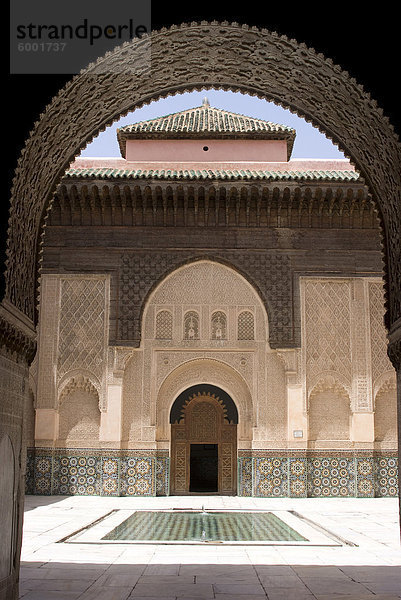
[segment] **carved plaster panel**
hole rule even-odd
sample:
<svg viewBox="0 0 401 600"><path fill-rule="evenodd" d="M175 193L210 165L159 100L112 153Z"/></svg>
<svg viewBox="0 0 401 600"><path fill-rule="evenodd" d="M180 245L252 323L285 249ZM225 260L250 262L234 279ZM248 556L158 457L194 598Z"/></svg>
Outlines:
<svg viewBox="0 0 401 600"><path fill-rule="evenodd" d="M368 285L369 305L370 337L372 373L373 385L375 386L378 378L387 371L393 369L387 354L387 343L386 330L384 324L384 290L382 281L369 281Z"/></svg>
<svg viewBox="0 0 401 600"><path fill-rule="evenodd" d="M301 278L300 283L301 289L303 342L302 346L303 368L305 373L306 389L307 394L325 372L335 373L350 386L352 374L351 361L351 286L349 280L337 279L323 279Z"/></svg>
<svg viewBox="0 0 401 600"><path fill-rule="evenodd" d="M102 410L106 410L107 347L108 343L109 285L109 277L100 275L69 275L60 277L60 306L58 336L57 379L59 383L70 373L81 370L91 372L100 383L99 405Z"/></svg>
<svg viewBox="0 0 401 600"><path fill-rule="evenodd" d="M59 403L62 403L63 399L70 394L76 390L81 390L89 394L95 395L98 399L99 395L99 386L97 385L87 377L80 374L70 378L59 390Z"/></svg>
<svg viewBox="0 0 401 600"><path fill-rule="evenodd" d="M58 379L62 378L66 373L78 368L90 369L100 380L105 368L105 352L107 345L108 308L109 302L106 277L80 275L74 276L61 277L61 305L60 303L58 358L57 364L58 370Z"/></svg>
<svg viewBox="0 0 401 600"><path fill-rule="evenodd" d="M293 385L299 385L302 379L301 368L301 348L295 349L281 349L277 350L277 353L284 363L285 367L285 371L287 383Z"/></svg>
<svg viewBox="0 0 401 600"><path fill-rule="evenodd" d="M107 363L108 322L109 300L109 277L100 275L43 275L41 281L41 293L38 359L37 392L37 404L39 408L56 408L58 404L58 395L69 379L84 377L91 381L99 395L99 405L104 411L106 397L105 390Z"/></svg>
<svg viewBox="0 0 401 600"><path fill-rule="evenodd" d="M60 297L60 278L55 275L42 275L40 287L40 320L38 330L38 368L37 391L37 404L38 408L54 408L57 401L57 382L56 369L58 349L58 333Z"/></svg>
<svg viewBox="0 0 401 600"><path fill-rule="evenodd" d="M178 269L165 279L153 294L152 303L159 304L182 304L185 297L184 303L191 305L202 305L214 303L215 305L254 304L255 300L255 292L246 280L231 268L216 262L206 261L198 261ZM235 284L234 301L233 296L233 282Z"/></svg>
<svg viewBox="0 0 401 600"><path fill-rule="evenodd" d="M131 348L124 347L110 346L108 349L107 379L107 383L113 384L122 383L122 379L124 375L124 371L126 367L128 361L133 354L134 350Z"/></svg>
<svg viewBox="0 0 401 600"><path fill-rule="evenodd" d="M369 327L369 314L368 289L366 280L361 278L352 280L351 317L351 345L352 367L352 385L351 406L352 412L372 412L373 408L371 377L370 342Z"/></svg>
<svg viewBox="0 0 401 600"><path fill-rule="evenodd" d="M142 410L143 376L143 351L132 350L132 355L127 361L123 378L123 395L122 418L122 439L131 441L133 443L141 439L141 429L143 425Z"/></svg>
<svg viewBox="0 0 401 600"><path fill-rule="evenodd" d="M233 368L221 361L204 358L186 362L175 369L165 378L159 390L156 403L157 425L157 435L159 440L169 440L169 412L176 397L187 388L200 383L209 383L222 388L230 395L237 406L239 414L240 439L252 439L253 411L253 405L251 393L243 378Z"/></svg>
<svg viewBox="0 0 401 600"><path fill-rule="evenodd" d="M287 440L287 391L286 384L285 363L277 352L269 352L266 356L266 386L265 391L260 389L261 397L258 408L258 427L254 434L257 439L264 440L274 440L279 443Z"/></svg>
<svg viewBox="0 0 401 600"><path fill-rule="evenodd" d="M324 374L314 386L310 392L309 400L315 395L323 392L330 391L344 398L349 400L349 391L337 380L335 376L328 374Z"/></svg>
<svg viewBox="0 0 401 600"><path fill-rule="evenodd" d="M373 393L374 398L376 398L377 394L382 393L387 393L392 392L396 396L397 383L396 382L396 374L394 370L390 370L382 374L378 378L375 382Z"/></svg>

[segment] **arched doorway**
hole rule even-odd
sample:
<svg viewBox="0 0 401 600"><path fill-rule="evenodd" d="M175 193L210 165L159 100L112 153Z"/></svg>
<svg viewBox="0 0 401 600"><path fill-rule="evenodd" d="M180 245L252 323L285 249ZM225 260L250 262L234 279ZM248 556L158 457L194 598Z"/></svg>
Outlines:
<svg viewBox="0 0 401 600"><path fill-rule="evenodd" d="M193 386L180 394L173 404L170 415L171 431L171 493L176 494L201 493L206 494L215 493L231 495L236 493L236 469L238 412L234 403L230 396L218 387L210 385Z"/></svg>

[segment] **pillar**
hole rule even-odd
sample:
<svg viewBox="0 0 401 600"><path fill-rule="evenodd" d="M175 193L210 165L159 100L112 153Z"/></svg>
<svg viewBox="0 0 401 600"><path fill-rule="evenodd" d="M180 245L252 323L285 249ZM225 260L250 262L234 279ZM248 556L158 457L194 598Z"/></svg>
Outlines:
<svg viewBox="0 0 401 600"><path fill-rule="evenodd" d="M54 442L58 436L59 414L55 409L37 408L35 418L35 437L36 445L40 445L42 441L46 442L50 441Z"/></svg>
<svg viewBox="0 0 401 600"><path fill-rule="evenodd" d="M308 435L308 425L307 416L304 410L303 389L301 384L293 384L287 383L288 413L288 441L290 447L307 447Z"/></svg>
<svg viewBox="0 0 401 600"><path fill-rule="evenodd" d="M352 414L351 420L350 435L350 439L352 442L367 443L373 443L375 435L374 432L374 412L356 412Z"/></svg>
<svg viewBox="0 0 401 600"><path fill-rule="evenodd" d="M23 442L23 429L24 407L29 394L29 366L33 359L36 349L36 333L30 320L5 300L0 305L0 468L0 600L16 600L18 596L18 584L20 557L22 538L23 508L25 481L25 460Z"/></svg>
<svg viewBox="0 0 401 600"><path fill-rule="evenodd" d="M101 413L100 429L99 434L99 441L114 442L119 445L121 441L122 408L122 379L120 383L115 383L107 385L107 410Z"/></svg>
<svg viewBox="0 0 401 600"><path fill-rule="evenodd" d="M401 460L401 318L400 318L394 322L390 329L388 336L389 343L388 348L388 355L396 371L397 377L397 411L398 433L398 460L399 480L400 482ZM401 487L399 483L399 503L400 525L400 533L401 531Z"/></svg>

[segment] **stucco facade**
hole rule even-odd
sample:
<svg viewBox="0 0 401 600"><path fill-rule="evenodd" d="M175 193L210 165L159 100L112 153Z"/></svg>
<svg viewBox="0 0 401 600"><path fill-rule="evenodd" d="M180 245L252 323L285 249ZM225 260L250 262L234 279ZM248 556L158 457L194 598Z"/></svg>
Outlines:
<svg viewBox="0 0 401 600"><path fill-rule="evenodd" d="M383 289L377 220L365 184L347 161L290 161L295 132L283 126L252 120L244 125L238 116L210 107L206 101L200 108L133 126L119 130L122 159L77 159L60 184L47 224L42 266L38 355L30 371L36 414L35 440L30 439L28 490L35 493L145 495L191 492L190 454L199 440L218 447L217 473L220 479L215 492L265 496L380 496L397 494L396 381L386 350ZM185 411L172 420L172 406L183 395L190 407L195 392L207 400L228 396L237 409L236 429L226 434L234 439L223 457L224 442L210 432L178 444L174 432L175 423L186 423ZM256 163L253 146L248 156L246 138L259 135L262 151ZM218 159L210 160L216 143ZM223 463L227 488L223 491Z"/></svg>

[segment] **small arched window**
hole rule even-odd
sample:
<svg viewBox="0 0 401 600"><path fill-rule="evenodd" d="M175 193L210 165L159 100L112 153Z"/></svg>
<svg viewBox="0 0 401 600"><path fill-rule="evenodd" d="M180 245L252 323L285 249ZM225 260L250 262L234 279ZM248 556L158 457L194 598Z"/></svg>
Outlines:
<svg viewBox="0 0 401 600"><path fill-rule="evenodd" d="M238 340L254 340L254 316L252 312L248 311L244 311L239 314L238 319Z"/></svg>
<svg viewBox="0 0 401 600"><path fill-rule="evenodd" d="M172 313L167 310L163 310L158 312L156 316L156 336L155 334L156 339L163 339L168 340L172 339L173 325L173 320Z"/></svg>
<svg viewBox="0 0 401 600"><path fill-rule="evenodd" d="M227 318L224 312L220 311L217 311L212 314L211 323L211 336L212 340L227 340Z"/></svg>
<svg viewBox="0 0 401 600"><path fill-rule="evenodd" d="M195 311L187 311L184 316L184 340L194 340L199 339L199 314Z"/></svg>

